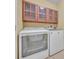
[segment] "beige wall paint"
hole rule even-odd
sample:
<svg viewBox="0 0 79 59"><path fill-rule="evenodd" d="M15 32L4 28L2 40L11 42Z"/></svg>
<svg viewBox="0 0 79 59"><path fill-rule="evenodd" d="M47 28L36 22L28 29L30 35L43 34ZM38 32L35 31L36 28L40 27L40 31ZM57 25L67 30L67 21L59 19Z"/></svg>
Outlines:
<svg viewBox="0 0 79 59"><path fill-rule="evenodd" d="M61 0L59 4L57 4L57 6L59 10L59 14L58 17L59 15L58 19L59 17L58 22L58 28L63 28L64 30L64 0Z"/></svg>
<svg viewBox="0 0 79 59"><path fill-rule="evenodd" d="M55 24L50 24L40 23L36 23L24 22L24 27L49 27L50 25L55 26L57 25Z"/></svg>
<svg viewBox="0 0 79 59"><path fill-rule="evenodd" d="M19 44L18 46L19 42L19 33L23 28L22 15L22 0L16 0L16 17L15 22L16 20L15 24L16 22L15 27L16 27L15 34L15 42L16 40L15 45L15 59L19 59L19 51L18 53L19 49Z"/></svg>

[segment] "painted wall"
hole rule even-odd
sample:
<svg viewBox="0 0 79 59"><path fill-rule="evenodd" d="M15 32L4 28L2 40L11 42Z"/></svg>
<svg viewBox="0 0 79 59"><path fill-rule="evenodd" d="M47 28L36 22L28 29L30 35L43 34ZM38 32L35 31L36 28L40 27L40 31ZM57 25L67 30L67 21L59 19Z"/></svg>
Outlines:
<svg viewBox="0 0 79 59"><path fill-rule="evenodd" d="M40 23L36 23L24 22L24 27L49 27L50 25L54 26L58 26L55 24L50 24Z"/></svg>
<svg viewBox="0 0 79 59"><path fill-rule="evenodd" d="M19 51L18 53L19 49L19 33L23 28L22 15L22 2L21 1L23 0L14 0L16 1L15 5L16 4L15 8L16 6L16 11L15 9L16 13L15 11L16 15L15 18L16 16L15 23L15 29L16 27L15 32L15 59L19 59Z"/></svg>
<svg viewBox="0 0 79 59"><path fill-rule="evenodd" d="M64 30L64 2L65 1L61 0L59 4L57 4L57 6L59 10L59 16L58 19L59 17L58 22L58 28L63 28Z"/></svg>

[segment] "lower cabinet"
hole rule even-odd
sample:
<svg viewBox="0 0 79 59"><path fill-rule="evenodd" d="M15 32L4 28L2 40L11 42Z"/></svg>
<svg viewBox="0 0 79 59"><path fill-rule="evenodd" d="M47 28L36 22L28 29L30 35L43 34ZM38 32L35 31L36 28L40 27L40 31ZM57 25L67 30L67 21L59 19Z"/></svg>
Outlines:
<svg viewBox="0 0 79 59"><path fill-rule="evenodd" d="M52 30L54 31L50 31L50 50L49 51L50 55L52 55L64 49L64 36L63 32L64 34L63 30Z"/></svg>

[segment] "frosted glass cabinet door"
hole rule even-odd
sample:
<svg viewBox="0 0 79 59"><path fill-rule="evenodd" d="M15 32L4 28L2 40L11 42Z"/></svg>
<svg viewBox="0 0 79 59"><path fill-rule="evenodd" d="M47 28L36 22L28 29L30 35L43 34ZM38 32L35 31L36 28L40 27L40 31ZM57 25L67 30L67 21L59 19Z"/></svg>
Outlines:
<svg viewBox="0 0 79 59"><path fill-rule="evenodd" d="M33 21L35 21L36 15L36 5L28 2L25 2L24 11L24 20Z"/></svg>
<svg viewBox="0 0 79 59"><path fill-rule="evenodd" d="M53 12L52 14L53 10L49 9L49 22L53 22Z"/></svg>
<svg viewBox="0 0 79 59"><path fill-rule="evenodd" d="M36 20L35 19L36 14L35 16L36 13L36 5L32 4L31 5L31 19L32 19Z"/></svg>
<svg viewBox="0 0 79 59"><path fill-rule="evenodd" d="M58 23L58 11L54 10L53 12L54 18L53 16L53 21L56 23Z"/></svg>
<svg viewBox="0 0 79 59"><path fill-rule="evenodd" d="M26 2L25 1L25 5L24 9L26 9L24 11L25 15L24 13L25 17L28 17L29 19L30 15L30 3Z"/></svg>
<svg viewBox="0 0 79 59"><path fill-rule="evenodd" d="M42 7L39 7L39 21L45 21L46 19L46 8Z"/></svg>
<svg viewBox="0 0 79 59"><path fill-rule="evenodd" d="M47 34L40 34L38 35L23 36L22 39L22 57L25 57L33 54L47 49L48 45L47 40L48 39Z"/></svg>

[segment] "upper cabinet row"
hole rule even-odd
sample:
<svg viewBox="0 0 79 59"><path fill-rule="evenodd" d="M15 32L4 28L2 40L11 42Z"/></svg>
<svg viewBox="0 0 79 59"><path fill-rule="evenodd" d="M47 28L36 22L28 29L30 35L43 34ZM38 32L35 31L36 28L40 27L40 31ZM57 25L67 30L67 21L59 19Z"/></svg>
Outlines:
<svg viewBox="0 0 79 59"><path fill-rule="evenodd" d="M25 1L23 1L23 7L22 5L23 9L22 7L23 15L23 21L31 22L35 22L46 23L50 23L57 24L58 22L58 11L56 10L51 9L40 6L39 6L35 4L30 3Z"/></svg>

